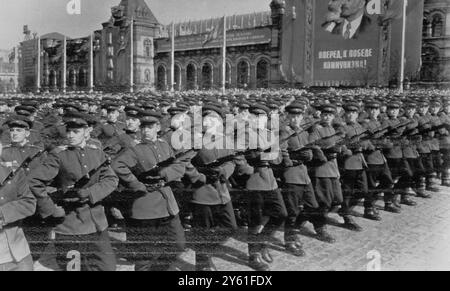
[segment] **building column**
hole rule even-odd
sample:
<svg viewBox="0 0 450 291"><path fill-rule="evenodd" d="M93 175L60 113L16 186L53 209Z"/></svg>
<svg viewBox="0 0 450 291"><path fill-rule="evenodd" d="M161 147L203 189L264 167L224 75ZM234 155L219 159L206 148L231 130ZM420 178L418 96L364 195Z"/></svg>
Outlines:
<svg viewBox="0 0 450 291"><path fill-rule="evenodd" d="M248 88L251 89L256 89L257 75L256 69L256 65L252 64L250 64L249 73L249 81Z"/></svg>
<svg viewBox="0 0 450 291"><path fill-rule="evenodd" d="M179 90L182 91L186 89L187 79L187 72L186 67L182 66L180 72L180 83Z"/></svg>

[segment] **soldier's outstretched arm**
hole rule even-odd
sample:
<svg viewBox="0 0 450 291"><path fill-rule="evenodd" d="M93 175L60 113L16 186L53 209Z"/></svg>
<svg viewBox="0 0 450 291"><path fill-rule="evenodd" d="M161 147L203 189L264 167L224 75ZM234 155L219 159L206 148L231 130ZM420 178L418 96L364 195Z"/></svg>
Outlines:
<svg viewBox="0 0 450 291"><path fill-rule="evenodd" d="M116 190L118 185L119 179L115 173L109 165L103 167L100 172L100 174L98 182L85 190L88 194L91 204L95 204L99 202L111 194L112 192ZM107 158L105 154L104 155L103 159Z"/></svg>
<svg viewBox="0 0 450 291"><path fill-rule="evenodd" d="M17 187L18 192L17 195L17 200L9 202L1 206L0 207L0 219L1 223L0 228L9 224L14 223L21 220L34 214L36 209L36 199L32 194L26 179L25 174L22 169L16 176L14 183Z"/></svg>
<svg viewBox="0 0 450 291"><path fill-rule="evenodd" d="M128 149L122 154L114 160L112 164L112 168L120 180L125 183L127 187L134 191L146 191L146 186L141 182L137 178L133 173L131 169L138 167L138 159L136 153L132 149Z"/></svg>
<svg viewBox="0 0 450 291"><path fill-rule="evenodd" d="M47 192L47 186L58 174L60 166L60 160L56 153L52 153L43 161L42 165L32 170L28 176L28 182L32 193L37 199L37 210L40 215L44 218L51 216L55 213L56 209L56 205L49 196Z"/></svg>

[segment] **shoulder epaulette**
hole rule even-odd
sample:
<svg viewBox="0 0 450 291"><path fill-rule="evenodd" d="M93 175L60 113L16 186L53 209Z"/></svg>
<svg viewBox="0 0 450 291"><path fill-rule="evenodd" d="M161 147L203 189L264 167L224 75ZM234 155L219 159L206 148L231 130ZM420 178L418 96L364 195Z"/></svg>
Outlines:
<svg viewBox="0 0 450 291"><path fill-rule="evenodd" d="M62 146L59 146L52 150L52 152L57 154L67 150L68 148L68 146L64 145L60 145Z"/></svg>
<svg viewBox="0 0 450 291"><path fill-rule="evenodd" d="M97 150L101 149L99 147L93 144L87 144L86 147L92 149Z"/></svg>

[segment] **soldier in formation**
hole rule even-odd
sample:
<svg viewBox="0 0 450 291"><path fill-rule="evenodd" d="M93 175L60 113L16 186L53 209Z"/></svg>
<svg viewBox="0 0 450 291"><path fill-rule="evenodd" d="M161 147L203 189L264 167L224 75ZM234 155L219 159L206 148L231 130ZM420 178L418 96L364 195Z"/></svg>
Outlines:
<svg viewBox="0 0 450 291"><path fill-rule="evenodd" d="M61 270L73 269L73 255L79 256L79 270L116 270L116 257L123 257L134 264L136 270L176 270L180 255L189 247L195 251L195 268L199 271L217 270L212 258L221 253L221 246L243 228L247 231L248 263L254 270L267 271L275 259L270 252L270 241L276 230L283 230L285 251L301 258L305 253L299 234L307 222L312 223L317 240L329 243L339 240L328 229L329 213L336 212L343 218L342 226L351 231L363 231L354 207L363 201L363 219L378 221L383 218L376 201L383 200L384 211L399 214L403 207L416 207L419 199L431 199L439 186L450 187L450 99L446 91L413 91L407 95L398 95L387 90L330 90L320 93L301 90L282 89L249 92L231 91L222 97L213 91L195 91L161 94L156 93L34 96L26 95L9 96L0 103L1 135L0 182L0 270L31 270L33 258L42 263L51 262L51 268ZM44 254L39 258L26 241L33 241L35 233L23 230L17 222L33 218L32 226L44 229ZM113 249L108 232L120 220L126 240Z"/></svg>

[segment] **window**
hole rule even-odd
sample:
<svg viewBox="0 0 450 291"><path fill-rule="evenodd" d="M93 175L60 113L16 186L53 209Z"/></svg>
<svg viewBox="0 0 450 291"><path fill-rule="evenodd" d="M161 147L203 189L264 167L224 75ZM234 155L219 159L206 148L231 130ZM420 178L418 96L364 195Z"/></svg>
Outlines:
<svg viewBox="0 0 450 291"><path fill-rule="evenodd" d="M433 16L432 25L432 36L435 37L439 37L443 35L443 18L441 14L436 14Z"/></svg>
<svg viewBox="0 0 450 291"><path fill-rule="evenodd" d="M269 63L267 60L263 59L264 60L260 60L257 65L257 87L260 88L267 88L269 83Z"/></svg>
<svg viewBox="0 0 450 291"><path fill-rule="evenodd" d="M249 83L250 69L249 63L246 61L241 61L238 63L237 70L237 84L238 88L248 88Z"/></svg>
<svg viewBox="0 0 450 291"><path fill-rule="evenodd" d="M144 48L145 56L148 58L152 58L153 56L153 41L150 39L146 39L144 42Z"/></svg>

